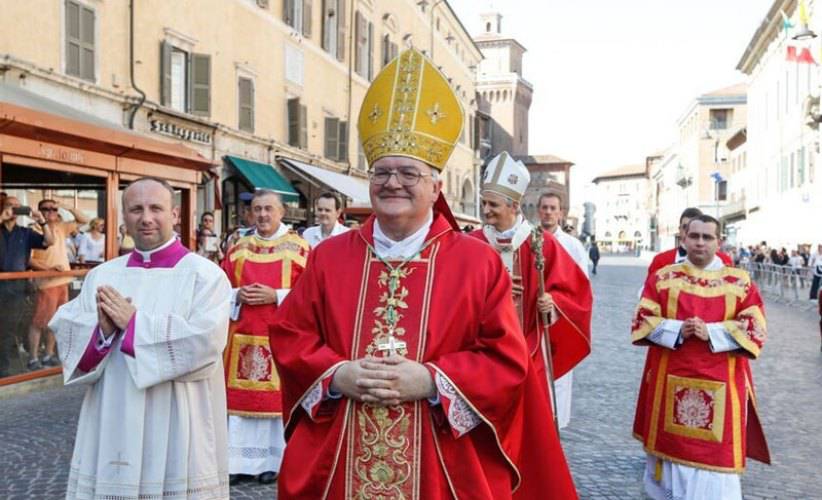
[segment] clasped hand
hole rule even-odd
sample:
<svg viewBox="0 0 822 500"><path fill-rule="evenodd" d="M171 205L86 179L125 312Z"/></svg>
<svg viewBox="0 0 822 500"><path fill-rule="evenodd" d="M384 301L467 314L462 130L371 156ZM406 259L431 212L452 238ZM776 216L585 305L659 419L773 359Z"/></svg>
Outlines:
<svg viewBox="0 0 822 500"><path fill-rule="evenodd" d="M116 290L110 286L105 285L97 288L96 300L98 317L98 323L104 335L110 336L116 328L122 331L126 329L131 318L136 311L135 307L131 304L131 299L124 297Z"/></svg>
<svg viewBox="0 0 822 500"><path fill-rule="evenodd" d="M704 341L709 341L709 334L706 323L701 319L697 317L693 317L685 320L681 328L681 334L684 339L694 336Z"/></svg>
<svg viewBox="0 0 822 500"><path fill-rule="evenodd" d="M348 398L380 406L392 406L408 401L414 401L432 397L437 393L430 373L424 365L398 355L384 358L368 357L348 362L339 367L334 375L331 385L331 389L344 395Z"/></svg>
<svg viewBox="0 0 822 500"><path fill-rule="evenodd" d="M274 304L277 303L277 297L276 290L268 286L257 283L253 283L253 284L240 287L238 294L238 300L242 303L252 305Z"/></svg>

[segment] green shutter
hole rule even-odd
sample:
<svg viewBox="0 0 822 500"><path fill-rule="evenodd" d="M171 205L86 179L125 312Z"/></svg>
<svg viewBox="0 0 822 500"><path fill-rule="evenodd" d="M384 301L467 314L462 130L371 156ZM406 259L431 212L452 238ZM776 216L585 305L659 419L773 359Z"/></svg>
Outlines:
<svg viewBox="0 0 822 500"><path fill-rule="evenodd" d="M172 45L164 41L161 44L160 70L161 80L160 84L161 86L161 104L164 106L171 106L171 87L172 83L171 68L171 59Z"/></svg>
<svg viewBox="0 0 822 500"><path fill-rule="evenodd" d="M191 54L190 73L189 81L190 89L190 112L195 115L208 117L210 114L210 55L202 54Z"/></svg>
<svg viewBox="0 0 822 500"><path fill-rule="evenodd" d="M76 2L70 1L66 1L65 5L66 27L66 73L73 76L80 76L80 6Z"/></svg>
<svg viewBox="0 0 822 500"><path fill-rule="evenodd" d="M310 39L312 32L311 33L312 24L312 0L303 0L303 9L302 16L303 14L302 32L303 36Z"/></svg>
<svg viewBox="0 0 822 500"><path fill-rule="evenodd" d="M250 132L254 132L254 112L253 108L254 94L253 83L251 79L241 77L238 84L239 98L239 129Z"/></svg>
<svg viewBox="0 0 822 500"><path fill-rule="evenodd" d="M338 146L338 153L337 160L343 162L348 161L348 123L344 121L339 121Z"/></svg>
<svg viewBox="0 0 822 500"><path fill-rule="evenodd" d="M307 107L304 105L299 105L299 118L300 140L299 147L303 149L308 149L307 116Z"/></svg>
<svg viewBox="0 0 822 500"><path fill-rule="evenodd" d="M300 145L300 124L299 120L300 106L299 98L292 98L287 100L288 139L288 144L292 146L299 147Z"/></svg>
<svg viewBox="0 0 822 500"><path fill-rule="evenodd" d="M339 120L336 118L326 117L324 130L325 132L325 141L324 156L327 158L336 160L339 153L338 146Z"/></svg>
<svg viewBox="0 0 822 500"><path fill-rule="evenodd" d="M337 18L336 20L337 24L337 52L336 56L339 61L345 61L345 35L347 27L346 12L346 0L337 0L337 8L336 12Z"/></svg>
<svg viewBox="0 0 822 500"><path fill-rule="evenodd" d="M80 45L81 49L80 58L80 77L92 81L95 79L95 49L94 42L95 38L94 34L95 26L95 12L91 9L82 6L80 13Z"/></svg>

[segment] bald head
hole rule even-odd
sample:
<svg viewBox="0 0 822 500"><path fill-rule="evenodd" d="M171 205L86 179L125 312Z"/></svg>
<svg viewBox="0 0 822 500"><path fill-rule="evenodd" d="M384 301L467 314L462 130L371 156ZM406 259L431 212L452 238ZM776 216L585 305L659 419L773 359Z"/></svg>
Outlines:
<svg viewBox="0 0 822 500"><path fill-rule="evenodd" d="M154 178L141 178L129 185L123 193L123 205L124 219L128 234L135 240L135 247L140 250L147 251L161 246L172 238L174 222L178 217L179 210L173 206L173 189L167 182Z"/></svg>

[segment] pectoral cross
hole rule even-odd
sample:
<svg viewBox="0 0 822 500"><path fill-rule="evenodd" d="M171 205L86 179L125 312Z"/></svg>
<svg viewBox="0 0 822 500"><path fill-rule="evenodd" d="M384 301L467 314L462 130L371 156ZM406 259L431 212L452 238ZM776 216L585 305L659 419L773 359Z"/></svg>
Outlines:
<svg viewBox="0 0 822 500"><path fill-rule="evenodd" d="M378 343L378 350L381 352L388 352L386 357L396 355L398 350L406 348L406 343L397 339L393 334L393 332L391 332L386 342Z"/></svg>

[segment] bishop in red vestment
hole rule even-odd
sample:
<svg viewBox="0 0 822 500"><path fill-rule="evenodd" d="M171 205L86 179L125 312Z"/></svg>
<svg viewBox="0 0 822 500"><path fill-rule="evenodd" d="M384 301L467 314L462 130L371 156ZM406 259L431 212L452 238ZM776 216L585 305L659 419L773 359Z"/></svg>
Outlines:
<svg viewBox="0 0 822 500"><path fill-rule="evenodd" d="M288 444L278 486L278 498L383 498L388 499L509 498L520 485L527 401L545 404L511 300L511 282L500 259L490 247L459 232L441 195L439 175L460 135L462 116L460 105L441 73L413 48L404 52L379 74L366 95L359 121L360 137L370 164L370 198L376 214L359 229L328 240L310 253L306 271L277 315L269 335L282 382ZM532 459L542 462L551 490L543 492L545 498L577 498L557 439L530 451Z"/></svg>
<svg viewBox="0 0 822 500"><path fill-rule="evenodd" d="M284 446L282 416L281 382L273 361L268 336L268 328L277 309L303 272L309 249L309 244L281 222L284 209L279 195L272 191L257 190L250 202L256 221L255 231L241 238L228 251L221 265L234 288L234 296L228 342L224 355L229 423L229 469L235 484L239 474L258 475L261 482L272 482L279 468Z"/></svg>
<svg viewBox="0 0 822 500"><path fill-rule="evenodd" d="M646 363L642 376L633 431L650 456L645 480L647 493L653 498L741 498L738 475L744 471L746 456L768 463L770 458L758 415L754 387L748 360L757 358L766 339L766 327L762 301L756 286L745 271L724 265L715 255L718 242L718 221L705 215L690 220L687 233L688 258L686 262L665 267L648 278L632 326L633 344L649 346Z"/></svg>

